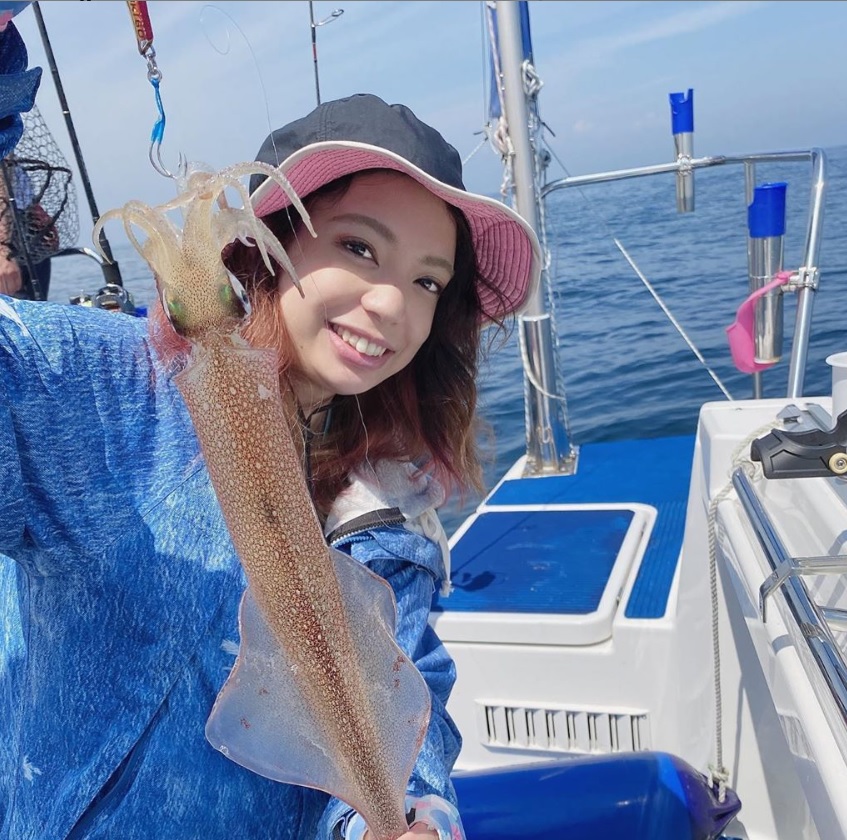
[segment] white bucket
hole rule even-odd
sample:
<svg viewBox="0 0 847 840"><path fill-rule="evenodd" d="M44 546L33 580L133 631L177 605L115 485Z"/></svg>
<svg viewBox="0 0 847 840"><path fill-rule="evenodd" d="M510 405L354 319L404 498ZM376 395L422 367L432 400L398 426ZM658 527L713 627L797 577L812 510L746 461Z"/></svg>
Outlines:
<svg viewBox="0 0 847 840"><path fill-rule="evenodd" d="M829 355L826 359L826 363L830 365L832 369L832 415L833 423L843 412L847 411L847 351Z"/></svg>

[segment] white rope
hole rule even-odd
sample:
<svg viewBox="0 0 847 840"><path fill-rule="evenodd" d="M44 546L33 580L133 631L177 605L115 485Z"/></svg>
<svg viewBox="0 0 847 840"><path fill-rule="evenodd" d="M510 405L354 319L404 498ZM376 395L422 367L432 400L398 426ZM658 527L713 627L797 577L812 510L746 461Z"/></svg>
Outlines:
<svg viewBox="0 0 847 840"><path fill-rule="evenodd" d="M487 127L483 129L483 138L480 142L466 157L462 162L463 169L471 159L479 152L481 148L489 142L488 132Z"/></svg>
<svg viewBox="0 0 847 840"><path fill-rule="evenodd" d="M527 348L525 338L523 327L519 327L519 343L523 369L528 380L535 390L546 398L556 400L562 403L566 410L567 404L564 394L558 394L547 391L538 380L532 367Z"/></svg>
<svg viewBox="0 0 847 840"><path fill-rule="evenodd" d="M712 621L713 664L715 703L715 763L709 765L709 779L711 787L717 787L719 803L724 801L730 774L723 764L722 699L720 664L719 605L717 586L717 551L716 524L717 508L733 491L731 476L735 469L741 467L751 480L756 480L761 474L761 465L749 458L749 449L751 442L781 424L778 420L764 425L757 429L741 442L732 453L730 471L730 477L725 486L714 496L709 505L707 522L708 530L709 569Z"/></svg>

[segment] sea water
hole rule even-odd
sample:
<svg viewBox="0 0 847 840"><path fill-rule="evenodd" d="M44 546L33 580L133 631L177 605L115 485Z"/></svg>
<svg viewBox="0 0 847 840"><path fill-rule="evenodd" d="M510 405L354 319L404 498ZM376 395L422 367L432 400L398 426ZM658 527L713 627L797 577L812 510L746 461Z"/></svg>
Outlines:
<svg viewBox="0 0 847 840"><path fill-rule="evenodd" d="M748 293L746 215L743 168L726 166L696 171L696 212L677 214L673 174L559 191L549 198L548 219L553 308L559 347L558 356L572 440L576 443L694 433L701 404L726 397L613 242L618 239L733 398L752 397L752 378L734 369L724 331ZM827 150L828 167L819 288L814 301L812 333L803 389L805 395L830 394L831 371L825 360L830 354L846 350L847 257L847 146ZM488 487L525 452L522 367L515 329L507 334L487 335L489 351L480 368L480 441ZM802 265L810 202L809 164L759 164L756 182L788 182L784 268L793 270ZM54 260L50 299L65 302L80 292L94 292L104 281L95 261L74 255ZM115 224L108 236L125 285L139 305L151 305L156 294L149 270ZM797 297L785 296L784 351L783 360L762 375L763 395L776 397L786 392ZM462 502L452 501L441 513L450 534L480 499L471 495Z"/></svg>

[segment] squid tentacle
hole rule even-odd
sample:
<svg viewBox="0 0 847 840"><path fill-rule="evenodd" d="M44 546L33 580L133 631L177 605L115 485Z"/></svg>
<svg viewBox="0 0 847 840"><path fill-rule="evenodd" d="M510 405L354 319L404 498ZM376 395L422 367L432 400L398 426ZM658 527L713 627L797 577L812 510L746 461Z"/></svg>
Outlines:
<svg viewBox="0 0 847 840"><path fill-rule="evenodd" d="M168 255L180 247L180 233L167 217L140 201L130 201L121 210L111 210L99 217L92 231L93 242L97 250L104 259L108 259L100 244L99 235L106 223L115 219L121 219L128 238L133 246L147 258L146 252L155 252L152 262L154 272L160 275L170 269L171 261ZM133 229L133 224L143 230L148 237L148 242L141 244ZM163 265L156 257L161 257Z"/></svg>

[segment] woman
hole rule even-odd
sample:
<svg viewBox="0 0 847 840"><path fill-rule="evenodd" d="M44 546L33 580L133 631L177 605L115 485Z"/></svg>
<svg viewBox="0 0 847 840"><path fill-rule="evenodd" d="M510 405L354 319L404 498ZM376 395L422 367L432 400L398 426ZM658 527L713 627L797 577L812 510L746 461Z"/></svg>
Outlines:
<svg viewBox="0 0 847 840"><path fill-rule="evenodd" d="M269 781L227 760L203 739L205 721L238 651L238 605L245 582L212 490L184 404L166 372L180 365L181 349L158 315L151 320L151 338L136 320L89 310L0 299L0 459L6 484L0 508L0 566L0 838L230 838L234 830L244 837L364 837L365 826L346 804L315 790ZM537 242L521 219L497 202L464 192L458 153L407 109L363 94L329 103L269 136L257 159L280 166L306 204L318 237L306 235L275 183L254 184L253 207L286 245L306 293L302 299L282 268L271 276L247 245L226 248L225 261L247 289L253 309L246 336L252 344L280 350L280 380L300 411L307 478L327 539L389 581L397 598L397 641L415 663L432 693L432 719L409 784L410 837L462 837L449 775L461 741L444 708L454 680L454 666L426 621L435 586L446 586L446 541L433 510L444 500L441 485L472 486L479 474L473 439L476 356L483 322L501 321L525 301L539 270ZM57 430L45 444L42 428Z"/></svg>

